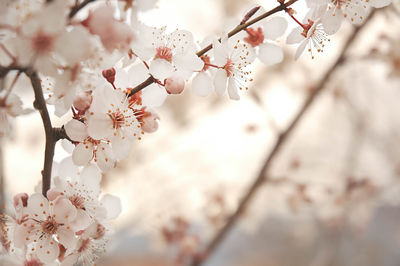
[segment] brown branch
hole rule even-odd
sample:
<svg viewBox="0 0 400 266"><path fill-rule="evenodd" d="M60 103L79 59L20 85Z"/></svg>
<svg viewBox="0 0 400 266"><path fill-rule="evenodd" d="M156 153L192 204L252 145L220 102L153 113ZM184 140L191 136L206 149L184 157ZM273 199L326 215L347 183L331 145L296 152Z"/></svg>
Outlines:
<svg viewBox="0 0 400 266"><path fill-rule="evenodd" d="M34 91L35 99L33 104L35 109L37 109L40 113L44 127L46 140L44 164L42 172L42 194L46 197L47 192L50 188L51 180L51 176L55 146L57 141L64 138L68 138L63 128L53 128L44 97L40 79L39 78L38 73L31 69L29 69L24 73L30 78L32 86Z"/></svg>
<svg viewBox="0 0 400 266"><path fill-rule="evenodd" d="M42 89L41 82L37 73L34 70L30 69L25 72L30 79L34 91L35 99L33 104L35 109L39 111L41 116L45 132L46 141L45 148L45 153L44 164L42 172L42 194L46 197L47 192L50 188L52 167L55 148L55 145L57 141L51 121L47 108Z"/></svg>
<svg viewBox="0 0 400 266"><path fill-rule="evenodd" d="M227 222L221 230L217 232L206 248L204 253L205 255L201 261L194 261L191 266L200 266L213 254L228 234L247 207L253 197L261 186L267 179L267 173L273 161L285 143L285 142L292 133L297 125L301 120L306 112L319 94L323 90L335 71L345 62L348 49L351 46L358 35L361 29L373 16L371 15L362 26L356 28L345 44L340 55L335 62L321 79L313 91L309 95L303 104L299 111L285 131L280 134L274 146L270 152L261 168L257 177L244 196L240 201L237 209L230 217Z"/></svg>
<svg viewBox="0 0 400 266"><path fill-rule="evenodd" d="M275 8L251 20L244 24L240 24L234 29L228 33L228 38L229 38L235 35L241 31L246 29L248 27L259 21L285 9L293 4L299 0L291 0L286 3L281 4ZM155 82L154 78L150 76L149 78L131 90L130 95L130 96L140 91ZM198 52L196 54L200 57L210 50L212 49L212 44L209 45Z"/></svg>
<svg viewBox="0 0 400 266"><path fill-rule="evenodd" d="M72 18L83 8L88 4L97 0L87 0L83 1L83 2L79 4L74 6L71 10L68 17L71 19Z"/></svg>

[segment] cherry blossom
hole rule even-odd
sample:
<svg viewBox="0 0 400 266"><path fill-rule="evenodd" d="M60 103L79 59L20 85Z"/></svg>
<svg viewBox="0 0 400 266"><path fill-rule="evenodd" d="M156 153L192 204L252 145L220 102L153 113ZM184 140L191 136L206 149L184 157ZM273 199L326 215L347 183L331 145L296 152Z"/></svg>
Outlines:
<svg viewBox="0 0 400 266"><path fill-rule="evenodd" d="M214 84L217 95L223 95L228 87L228 91L229 97L234 100L239 100L238 87L240 90L244 89L248 90L247 83L252 80L249 76L251 72L247 70L248 65L254 60L254 56L249 49L248 45L239 41L234 43L224 37L221 42L215 40L213 44L214 60L215 65L219 66L214 77Z"/></svg>
<svg viewBox="0 0 400 266"><path fill-rule="evenodd" d="M72 160L76 165L80 166L84 166L89 164L93 159L101 170L107 171L115 166L115 157L111 147L110 146L108 141L102 140L96 140L90 137L88 133L88 129L87 125L74 119L65 124L65 129L70 139L76 142L76 145L72 153Z"/></svg>
<svg viewBox="0 0 400 266"><path fill-rule="evenodd" d="M393 0L308 0L307 2L311 9L309 13L310 16L319 17L321 18L321 22L324 28L326 33L331 34L329 35L336 33L339 29L343 21L346 19L353 24L360 24L369 14L372 8L381 8L390 4Z"/></svg>
<svg viewBox="0 0 400 266"><path fill-rule="evenodd" d="M110 141L113 147L114 152L117 158L126 157L124 153L124 147L129 146L131 141L134 139L140 139L142 134L141 126L132 107L129 102L128 96L120 90L105 86L105 87L96 89L93 95L93 101L89 110L89 114L87 123L88 135L94 139L106 139Z"/></svg>
<svg viewBox="0 0 400 266"><path fill-rule="evenodd" d="M143 61L151 60L149 67L149 71L154 77L162 82L166 79L172 76L174 72L178 71L182 77L189 77L195 71L201 70L203 67L203 61L196 55L195 50L196 46L194 44L193 37L190 32L182 30L176 30L171 33L165 33L166 29L165 27L159 29L153 28L150 32L150 29L144 26L139 28L141 38L136 41L133 45L133 50Z"/></svg>
<svg viewBox="0 0 400 266"><path fill-rule="evenodd" d="M321 22L318 18L316 21L308 20L308 23L303 25L303 27L296 28L288 35L287 40L288 44L300 43L296 51L295 58L297 60L308 46L308 51L311 55L313 60L315 52L319 53L323 51L326 42L330 41L326 33Z"/></svg>
<svg viewBox="0 0 400 266"><path fill-rule="evenodd" d="M58 242L68 249L74 249L77 241L74 235L74 232L69 225L76 217L76 209L67 198L61 197L49 202L43 195L37 193L30 196L27 205L27 220L15 228L14 244L17 248L21 248L25 245L32 243L34 243L34 248L39 259L45 263L49 263L55 260L58 256L59 253Z"/></svg>
<svg viewBox="0 0 400 266"><path fill-rule="evenodd" d="M249 50L253 50L252 53L255 53L260 61L266 65L269 66L279 63L283 60L283 52L280 46L273 42L285 33L287 26L287 22L284 18L280 17L274 17L264 21L261 25L255 24L255 27L250 27L245 30L247 36L242 39L249 44Z"/></svg>

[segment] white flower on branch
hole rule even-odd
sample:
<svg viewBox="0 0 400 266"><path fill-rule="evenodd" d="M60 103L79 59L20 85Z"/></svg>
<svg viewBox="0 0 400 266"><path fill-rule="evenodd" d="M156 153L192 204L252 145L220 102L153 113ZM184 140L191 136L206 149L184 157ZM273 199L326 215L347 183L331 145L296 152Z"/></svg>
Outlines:
<svg viewBox="0 0 400 266"><path fill-rule="evenodd" d="M250 77L251 71L248 70L249 64L253 61L255 57L247 44L239 41L233 42L226 37L224 37L221 42L215 40L213 44L214 52L214 63L218 68L214 77L214 84L217 95L223 95L228 87L229 97L234 100L239 100L240 98L237 90L248 89L247 83L253 80Z"/></svg>

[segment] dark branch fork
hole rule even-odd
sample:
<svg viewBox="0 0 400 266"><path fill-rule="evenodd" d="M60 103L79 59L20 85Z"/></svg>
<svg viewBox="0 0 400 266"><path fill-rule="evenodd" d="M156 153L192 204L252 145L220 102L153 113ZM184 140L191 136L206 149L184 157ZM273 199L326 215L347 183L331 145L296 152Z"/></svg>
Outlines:
<svg viewBox="0 0 400 266"><path fill-rule="evenodd" d="M217 232L206 247L204 253L202 260L193 261L192 266L199 266L204 264L207 259L211 256L226 237L237 221L244 212L248 205L255 195L258 190L268 178L268 172L274 160L284 145L287 140L317 97L324 89L336 70L346 61L347 52L355 40L361 30L372 18L375 12L373 12L366 20L364 24L355 28L353 33L346 42L342 49L342 52L335 62L320 80L313 90L308 96L298 112L290 124L279 136L275 144L263 164L256 179L251 185L243 197L240 201L236 210L228 219L226 224L222 228L221 230Z"/></svg>

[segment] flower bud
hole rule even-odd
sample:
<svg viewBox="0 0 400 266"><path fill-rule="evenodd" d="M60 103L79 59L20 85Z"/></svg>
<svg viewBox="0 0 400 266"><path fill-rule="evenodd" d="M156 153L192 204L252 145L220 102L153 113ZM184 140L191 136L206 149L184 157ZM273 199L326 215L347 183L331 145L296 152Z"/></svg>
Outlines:
<svg viewBox="0 0 400 266"><path fill-rule="evenodd" d="M143 131L147 133L151 133L155 132L158 128L158 120L160 119L158 115L155 113L149 112L145 112L145 113L141 120L141 127Z"/></svg>
<svg viewBox="0 0 400 266"><path fill-rule="evenodd" d="M112 84L112 82L113 84L115 80L116 70L114 68L110 68L110 69L103 70L102 73L103 77L106 78L107 81Z"/></svg>
<svg viewBox="0 0 400 266"><path fill-rule="evenodd" d="M179 94L183 91L185 86L185 82L184 79L178 76L173 76L167 79L166 78L165 87L167 93L172 94Z"/></svg>
<svg viewBox="0 0 400 266"><path fill-rule="evenodd" d="M27 203L29 196L27 193L20 193L16 195L15 195L13 199L14 208L15 207L20 206L21 203L23 207L27 207Z"/></svg>

